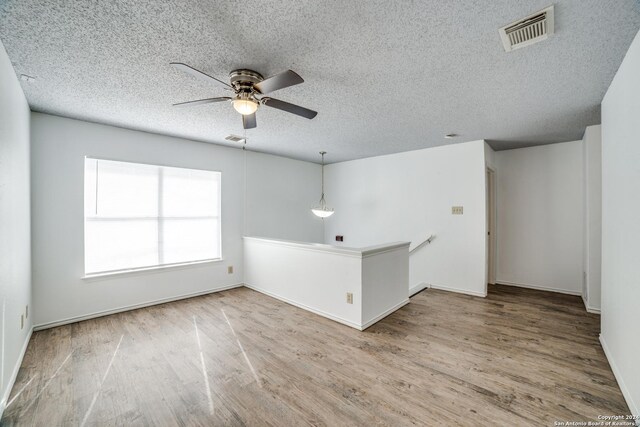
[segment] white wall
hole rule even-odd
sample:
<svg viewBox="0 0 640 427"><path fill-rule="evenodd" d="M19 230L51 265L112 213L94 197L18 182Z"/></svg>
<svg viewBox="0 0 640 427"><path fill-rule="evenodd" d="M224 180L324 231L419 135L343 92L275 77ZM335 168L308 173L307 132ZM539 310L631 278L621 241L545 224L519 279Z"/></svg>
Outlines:
<svg viewBox="0 0 640 427"><path fill-rule="evenodd" d="M31 305L30 209L29 180L29 129L30 113L28 105L9 59L0 42L0 302L1 306L0 321L0 340L2 348L0 354L0 417L18 370L22 353L31 330L31 316L25 320L24 328L21 328L20 316L25 313L26 304Z"/></svg>
<svg viewBox="0 0 640 427"><path fill-rule="evenodd" d="M319 197L321 185L321 165L270 155L247 152L247 221L245 235L250 236L268 237L307 242L323 242L323 221L310 211Z"/></svg>
<svg viewBox="0 0 640 427"><path fill-rule="evenodd" d="M409 265L408 254L409 242L401 242L365 248L339 248L327 245L248 237L244 239L245 283L250 288L346 325L362 330L380 320L408 303L408 275ZM351 293L353 298L352 304L347 302L347 293Z"/></svg>
<svg viewBox="0 0 640 427"><path fill-rule="evenodd" d="M431 233L437 234L432 243L419 249L410 256L410 287L425 283L438 287L481 296L486 294L485 271L485 245L486 225L484 140L445 146L327 165L325 173L327 204L335 209L335 214L325 221L325 243L336 244L335 235L344 235L344 246L361 247L392 241L411 241L415 246ZM464 215L451 215L451 206L464 206Z"/></svg>
<svg viewBox="0 0 640 427"><path fill-rule="evenodd" d="M342 253L320 246L291 245L287 242L271 241L263 239L244 239L244 254L246 266L245 279L247 286L258 291L352 327L357 328L361 327L363 298L362 289L362 254L350 253ZM348 304L345 297L348 292L353 293L353 304Z"/></svg>
<svg viewBox="0 0 640 427"><path fill-rule="evenodd" d="M583 192L582 145L581 141L570 142L496 152L497 168L497 282L501 283L562 292L580 295L582 286L583 254Z"/></svg>
<svg viewBox="0 0 640 427"><path fill-rule="evenodd" d="M363 329L371 325L385 317L409 302L408 296L409 280L409 243L401 247L381 249L378 253L363 253L361 270L362 274L362 289L363 299L361 321Z"/></svg>
<svg viewBox="0 0 640 427"><path fill-rule="evenodd" d="M640 336L639 319L640 295L640 186L640 78L640 33L635 38L602 102L602 293L601 298L602 328L601 339L610 363L629 406L634 415L640 415Z"/></svg>
<svg viewBox="0 0 640 427"><path fill-rule="evenodd" d="M244 154L242 150L35 113L32 118L33 283L34 299L34 322L36 326L49 324L180 296L201 293L243 283L242 237L244 233ZM172 166L222 171L222 234L223 262L83 281L83 161L85 156ZM252 195L247 221L253 233L276 238L288 237L303 240L312 240L321 235L322 225L309 216L292 226L289 211L300 212L312 201L320 182L318 165L247 152L247 163L251 168L251 177L247 181L247 193ZM279 208L270 212L267 221L263 221L263 212L256 208L272 202L278 200ZM228 265L234 265L234 274L227 274ZM279 170L276 174L269 168L276 164ZM260 178L258 191L251 188ZM280 197L282 193L291 194L289 198ZM268 171L273 175L260 176ZM306 183L313 187L305 190Z"/></svg>
<svg viewBox="0 0 640 427"><path fill-rule="evenodd" d="M601 296L601 245L602 223L602 160L601 125L587 127L583 139L584 199L584 257L583 261L585 278L582 294L587 310L591 312L599 312Z"/></svg>

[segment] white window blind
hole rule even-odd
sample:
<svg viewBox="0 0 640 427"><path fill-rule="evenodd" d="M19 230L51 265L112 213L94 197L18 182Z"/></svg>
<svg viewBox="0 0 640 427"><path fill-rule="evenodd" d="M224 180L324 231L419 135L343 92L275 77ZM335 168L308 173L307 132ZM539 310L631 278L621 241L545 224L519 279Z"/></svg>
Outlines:
<svg viewBox="0 0 640 427"><path fill-rule="evenodd" d="M221 172L216 172L85 158L85 275L216 259L221 258L220 212L221 208Z"/></svg>

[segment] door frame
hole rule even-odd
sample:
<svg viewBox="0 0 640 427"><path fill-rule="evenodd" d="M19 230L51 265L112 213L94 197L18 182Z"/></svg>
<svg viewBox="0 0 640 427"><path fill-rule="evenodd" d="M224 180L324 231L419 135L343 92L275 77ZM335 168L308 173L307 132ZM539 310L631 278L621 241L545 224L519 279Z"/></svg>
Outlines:
<svg viewBox="0 0 640 427"><path fill-rule="evenodd" d="M486 251L487 256L486 263L486 284L496 284L497 254L497 222L496 171L487 166L486 171L486 227L487 231L486 240Z"/></svg>

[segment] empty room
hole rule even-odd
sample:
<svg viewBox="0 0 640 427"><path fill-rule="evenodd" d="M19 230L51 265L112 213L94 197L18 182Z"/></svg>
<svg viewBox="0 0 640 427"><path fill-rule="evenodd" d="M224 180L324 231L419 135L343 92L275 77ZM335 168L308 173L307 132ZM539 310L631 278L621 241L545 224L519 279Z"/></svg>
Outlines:
<svg viewBox="0 0 640 427"><path fill-rule="evenodd" d="M0 426L640 426L640 135L640 0L317 2L306 1L0 0Z"/></svg>

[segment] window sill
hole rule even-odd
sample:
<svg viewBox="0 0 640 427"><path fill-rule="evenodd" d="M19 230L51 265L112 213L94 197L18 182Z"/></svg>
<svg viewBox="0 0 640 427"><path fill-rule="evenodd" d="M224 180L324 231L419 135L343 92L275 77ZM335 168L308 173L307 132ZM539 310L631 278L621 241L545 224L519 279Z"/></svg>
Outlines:
<svg viewBox="0 0 640 427"><path fill-rule="evenodd" d="M224 261L223 257L222 258L214 259L190 262L157 266L131 269L97 273L84 275L81 279L86 281L90 281L113 278L149 274L158 273L170 270L177 270L219 263Z"/></svg>

